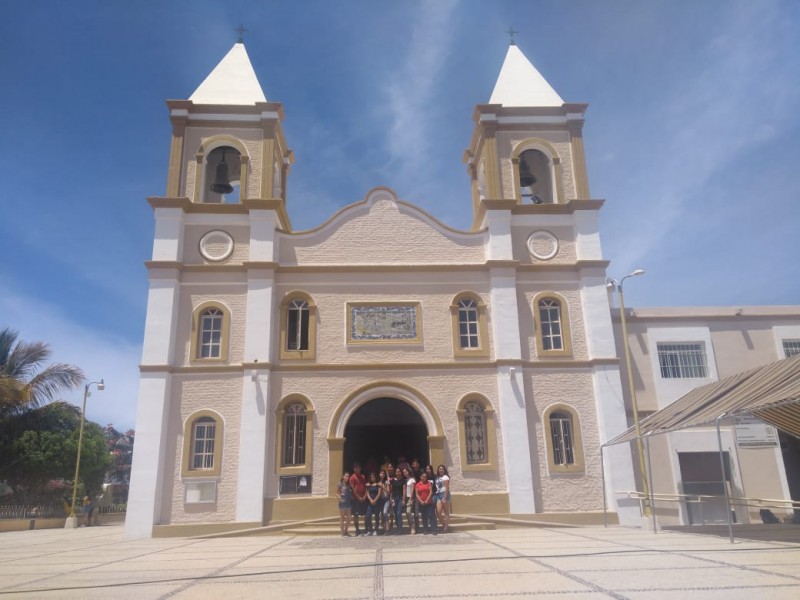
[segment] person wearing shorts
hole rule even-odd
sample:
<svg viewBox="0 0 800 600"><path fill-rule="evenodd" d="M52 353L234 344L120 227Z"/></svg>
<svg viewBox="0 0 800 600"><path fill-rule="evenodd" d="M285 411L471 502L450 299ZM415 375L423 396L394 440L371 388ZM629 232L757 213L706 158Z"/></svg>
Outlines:
<svg viewBox="0 0 800 600"><path fill-rule="evenodd" d="M349 484L349 473L345 472L337 486L337 493L338 506L340 514L340 529L342 537L349 537L348 529L351 518L351 505L352 491Z"/></svg>
<svg viewBox="0 0 800 600"><path fill-rule="evenodd" d="M449 525L450 515L450 479L445 465L438 465L437 470L435 483L436 487L436 492L434 496L434 500L437 516L442 527L443 532L447 533Z"/></svg>

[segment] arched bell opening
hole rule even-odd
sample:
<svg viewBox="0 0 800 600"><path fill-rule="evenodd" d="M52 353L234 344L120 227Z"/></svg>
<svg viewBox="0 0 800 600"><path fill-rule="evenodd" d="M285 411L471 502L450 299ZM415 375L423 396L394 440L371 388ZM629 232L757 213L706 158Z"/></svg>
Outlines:
<svg viewBox="0 0 800 600"><path fill-rule="evenodd" d="M554 202L550 161L544 153L535 149L529 149L522 152L519 156L518 183L520 191L520 199L522 204L548 204Z"/></svg>
<svg viewBox="0 0 800 600"><path fill-rule="evenodd" d="M205 166L204 178L205 186L203 198L203 203L240 203L240 183L242 162L239 151L230 146L222 146L214 149L208 154Z"/></svg>
<svg viewBox="0 0 800 600"><path fill-rule="evenodd" d="M430 461L430 451L428 439L429 432L421 415L408 403L394 398L382 397L369 401L357 409L348 420L345 430L345 440L341 472L352 468L354 462L359 462L367 474L373 465L381 466L387 456L395 466L399 457L404 456L409 462L414 458L418 458L423 466Z"/></svg>

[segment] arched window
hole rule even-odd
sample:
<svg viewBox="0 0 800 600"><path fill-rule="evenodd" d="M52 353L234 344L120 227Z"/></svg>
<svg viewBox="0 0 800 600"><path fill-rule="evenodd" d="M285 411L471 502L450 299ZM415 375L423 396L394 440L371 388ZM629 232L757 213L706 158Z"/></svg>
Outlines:
<svg viewBox="0 0 800 600"><path fill-rule="evenodd" d="M239 151L231 146L220 146L209 152L206 158L203 197L203 203L240 203L240 183L242 164Z"/></svg>
<svg viewBox="0 0 800 600"><path fill-rule="evenodd" d="M484 414L484 408L480 403L472 401L465 404L465 426L466 456L468 464L481 464L485 463L487 458L486 437L486 420Z"/></svg>
<svg viewBox="0 0 800 600"><path fill-rule="evenodd" d="M488 356L488 337L486 321L486 307L479 298L470 292L466 292L455 297L451 305L454 353L457 356Z"/></svg>
<svg viewBox="0 0 800 600"><path fill-rule="evenodd" d="M519 163L518 180L521 202L525 204L538 204L553 203L550 162L542 151L534 149L529 149L522 152L519 156Z"/></svg>
<svg viewBox="0 0 800 600"><path fill-rule="evenodd" d="M544 298L538 302L538 308L541 331L542 348L546 351L555 350L563 350L564 344L561 317L561 309L560 302L553 298Z"/></svg>
<svg viewBox="0 0 800 600"><path fill-rule="evenodd" d="M312 434L311 436L314 410L309 400L301 395L293 395L284 399L279 403L276 416L277 472L281 474L309 474L311 470L312 447L311 449Z"/></svg>
<svg viewBox="0 0 800 600"><path fill-rule="evenodd" d="M192 326L192 360L226 361L228 356L229 323L229 313L220 303L203 303L195 309Z"/></svg>
<svg viewBox="0 0 800 600"><path fill-rule="evenodd" d="M546 436L548 466L552 473L584 471L583 454L578 414L573 408L565 404L557 404L549 407L543 412L543 420L547 427Z"/></svg>
<svg viewBox="0 0 800 600"><path fill-rule="evenodd" d="M303 299L296 299L291 301L288 308L287 339L286 350L295 350L306 351L309 347L309 306L307 301Z"/></svg>
<svg viewBox="0 0 800 600"><path fill-rule="evenodd" d="M283 431L284 435L283 452L283 466L293 466L305 464L306 419L306 409L304 405L300 403L293 403L287 407L284 417L284 427Z"/></svg>
<svg viewBox="0 0 800 600"><path fill-rule="evenodd" d="M489 403L483 398L472 395L462 399L457 410L457 415L459 423L459 434L461 450L461 465L462 471L470 471L493 470L497 469L496 458L496 442L494 418L494 412Z"/></svg>
<svg viewBox="0 0 800 600"><path fill-rule="evenodd" d="M200 337L198 347L198 358L220 358L221 354L223 312L217 308L209 308L201 313L200 318Z"/></svg>
<svg viewBox="0 0 800 600"><path fill-rule="evenodd" d="M552 439L551 440L553 448L553 462L557 465L571 465L575 463L573 440L572 420L570 415L565 412L554 412L550 414L549 420Z"/></svg>
<svg viewBox="0 0 800 600"><path fill-rule="evenodd" d="M287 295L281 305L281 358L288 359L313 359L315 355L315 315L316 307L309 295L298 292Z"/></svg>
<svg viewBox="0 0 800 600"><path fill-rule="evenodd" d="M569 335L569 325L564 302L553 294L540 294L534 299L536 336L537 348L539 356L562 356L571 354Z"/></svg>
<svg viewBox="0 0 800 600"><path fill-rule="evenodd" d="M213 411L204 410L191 415L187 420L184 427L184 455L182 473L184 477L218 476L220 471L223 426L221 417Z"/></svg>

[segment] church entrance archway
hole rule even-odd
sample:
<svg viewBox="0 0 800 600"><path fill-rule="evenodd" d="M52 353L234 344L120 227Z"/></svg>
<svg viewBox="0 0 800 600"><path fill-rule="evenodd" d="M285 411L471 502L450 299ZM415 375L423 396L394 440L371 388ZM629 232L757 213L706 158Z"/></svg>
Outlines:
<svg viewBox="0 0 800 600"><path fill-rule="evenodd" d="M369 401L360 406L350 417L344 431L345 442L343 456L343 470L350 470L354 462L361 462L366 474L372 465L380 466L388 456L395 465L399 456L405 456L409 462L414 458L418 458L423 465L428 463L430 455L428 437L429 433L425 421L415 408L401 400L389 397L381 397Z"/></svg>

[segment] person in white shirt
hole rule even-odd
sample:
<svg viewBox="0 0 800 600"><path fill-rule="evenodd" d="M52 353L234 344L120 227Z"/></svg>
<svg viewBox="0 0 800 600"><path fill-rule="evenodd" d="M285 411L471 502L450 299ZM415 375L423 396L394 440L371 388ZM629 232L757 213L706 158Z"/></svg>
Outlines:
<svg viewBox="0 0 800 600"><path fill-rule="evenodd" d="M434 497L436 508L437 516L442 528L443 533L447 533L449 524L450 514L450 479L445 465L439 465L437 471L435 479L436 489L436 493Z"/></svg>
<svg viewBox="0 0 800 600"><path fill-rule="evenodd" d="M409 532L412 534L416 534L418 527L418 516L415 510L415 487L416 481L412 473L409 469L404 469L403 474L406 480L404 495L404 504Z"/></svg>

